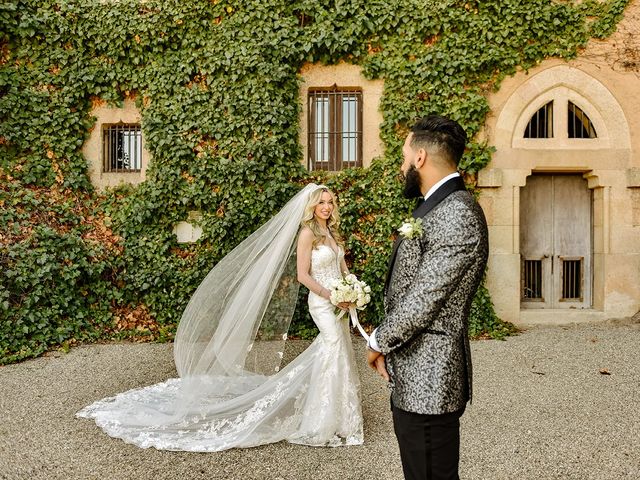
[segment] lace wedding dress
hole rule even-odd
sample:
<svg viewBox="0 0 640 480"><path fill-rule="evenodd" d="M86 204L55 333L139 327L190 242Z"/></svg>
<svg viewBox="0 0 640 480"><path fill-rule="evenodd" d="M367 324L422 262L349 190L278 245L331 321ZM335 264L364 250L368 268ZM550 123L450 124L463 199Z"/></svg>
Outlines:
<svg viewBox="0 0 640 480"><path fill-rule="evenodd" d="M281 441L313 446L359 445L363 443L363 424L359 393L360 387L348 324L347 316L337 320L334 306L325 299L310 292L308 300L309 311L321 333L308 348L275 374L265 375L243 371L243 375L191 375L143 388L136 389L96 402L77 413L79 417L90 418L109 435L144 448L153 447L165 450L208 452L240 447L249 447ZM344 253L341 248L337 253L330 247L322 245L311 252L311 276L328 289L332 279L341 278L339 265Z"/></svg>

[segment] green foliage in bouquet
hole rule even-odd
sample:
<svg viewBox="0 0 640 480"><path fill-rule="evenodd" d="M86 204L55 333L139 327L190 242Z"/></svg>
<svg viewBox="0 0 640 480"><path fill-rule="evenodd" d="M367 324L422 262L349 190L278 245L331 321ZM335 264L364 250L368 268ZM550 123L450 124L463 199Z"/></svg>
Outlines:
<svg viewBox="0 0 640 480"><path fill-rule="evenodd" d="M372 327L382 318L382 286L393 235L413 206L401 197L397 175L403 138L409 125L420 115L447 114L461 123L473 139L484 123L488 108L486 93L498 87L503 77L534 66L546 57L573 58L591 36L602 38L612 32L628 1L585 1L579 4L549 0L420 0L146 0L97 1L9 0L0 4L0 363L15 361L87 339L122 337L169 340L191 293L211 267L309 181L323 181L338 193L351 269L373 288L373 301L362 317ZM330 64L341 61L359 64L369 79L384 79L381 134L386 153L367 168L352 169L331 175L307 171L301 164L299 70L307 62ZM103 103L118 105L126 98L133 98L141 113L144 142L152 158L146 181L137 187L122 187L98 194L89 183L82 147L95 123L90 109ZM471 329L476 335L509 329L495 317L487 290L482 288L473 311ZM202 212L203 237L193 245L178 244L171 228L194 210ZM491 158L492 146L471 140L463 164L469 185ZM312 334L314 328L301 307L293 329L302 335Z"/></svg>

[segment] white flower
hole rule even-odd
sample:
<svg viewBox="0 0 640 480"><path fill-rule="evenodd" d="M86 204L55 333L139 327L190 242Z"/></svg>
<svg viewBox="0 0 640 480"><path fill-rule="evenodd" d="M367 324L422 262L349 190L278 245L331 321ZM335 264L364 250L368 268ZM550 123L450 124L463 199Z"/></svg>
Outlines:
<svg viewBox="0 0 640 480"><path fill-rule="evenodd" d="M410 224L409 223L405 223L397 230L404 236L406 236L410 234L412 230L412 228Z"/></svg>
<svg viewBox="0 0 640 480"><path fill-rule="evenodd" d="M398 230L401 235L406 238L409 239L422 235L422 218L415 219L407 219Z"/></svg>

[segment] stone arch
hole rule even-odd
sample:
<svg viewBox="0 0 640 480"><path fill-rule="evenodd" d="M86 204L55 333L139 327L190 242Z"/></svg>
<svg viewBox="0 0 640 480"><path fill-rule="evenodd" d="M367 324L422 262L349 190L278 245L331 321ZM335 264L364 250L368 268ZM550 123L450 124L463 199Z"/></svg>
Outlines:
<svg viewBox="0 0 640 480"><path fill-rule="evenodd" d="M501 148L555 150L599 150L603 149L630 150L631 146L629 126L619 102L601 82L579 69L565 65L558 65L546 69L536 74L519 86L506 102L499 115L496 125L495 146ZM523 132L532 115L545 104L553 99L560 103L554 111L557 121L553 129L559 134L547 139L523 139ZM598 139L568 139L562 122L566 122L566 101L570 101L578 106L592 121L598 133Z"/></svg>

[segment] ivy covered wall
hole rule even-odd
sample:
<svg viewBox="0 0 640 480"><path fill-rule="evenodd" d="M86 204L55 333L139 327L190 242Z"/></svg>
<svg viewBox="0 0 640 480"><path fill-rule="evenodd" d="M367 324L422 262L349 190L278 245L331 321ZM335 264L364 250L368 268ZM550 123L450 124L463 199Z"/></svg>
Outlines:
<svg viewBox="0 0 640 480"><path fill-rule="evenodd" d="M382 316L382 285L394 230L411 210L411 203L402 199L397 175L406 128L419 116L440 112L460 121L472 139L483 124L488 109L485 94L518 69L526 69L550 56L573 58L591 36L603 38L612 32L628 0L565 2L546 0L443 0L245 0L241 1L197 0L90 0L78 1L27 0L3 2L0 7L0 358L1 364L40 354L55 345L66 347L80 340L131 335L170 338L189 296L214 263L274 213L307 181L326 182L339 196L351 268L374 288L374 305L367 310L365 321L375 325ZM298 71L307 62L330 64L343 61L359 64L368 78L384 78L381 136L387 152L369 168L348 170L332 176L303 169L298 135L300 111ZM116 105L131 97L141 112L144 142L153 159L144 184L97 194L89 182L82 146L94 124L90 109L105 102ZM495 317L487 292L481 288L473 308L472 334L502 335L510 329ZM177 244L171 228L193 210L202 211L203 237L193 245ZM473 186L475 173L489 162L492 147L471 141L463 163L468 185ZM299 334L309 333L310 323L302 314L294 327Z"/></svg>

